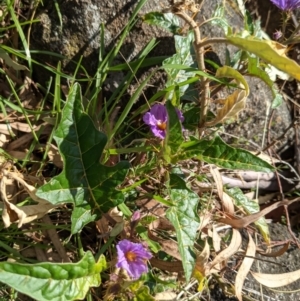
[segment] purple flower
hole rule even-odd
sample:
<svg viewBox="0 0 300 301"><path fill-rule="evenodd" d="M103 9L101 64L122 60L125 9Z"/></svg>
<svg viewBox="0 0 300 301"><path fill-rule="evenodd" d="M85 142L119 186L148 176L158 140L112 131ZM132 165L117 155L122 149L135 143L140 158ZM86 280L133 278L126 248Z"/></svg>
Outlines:
<svg viewBox="0 0 300 301"><path fill-rule="evenodd" d="M139 221L141 217L141 212L138 210L134 212L131 217L131 222Z"/></svg>
<svg viewBox="0 0 300 301"><path fill-rule="evenodd" d="M150 110L150 112L147 112L143 117L143 121L148 125L149 125L152 132L155 136L159 138L164 139L166 135L166 132L168 117L167 111L165 106L161 104L155 104ZM184 118L182 113L180 110L176 109L177 114L180 121L183 122Z"/></svg>
<svg viewBox="0 0 300 301"><path fill-rule="evenodd" d="M153 258L151 254L142 244L130 242L129 240L124 239L117 244L117 249L118 259L116 267L121 268L127 271L128 275L134 279L138 279L142 274L148 272L147 261L148 259Z"/></svg>
<svg viewBox="0 0 300 301"><path fill-rule="evenodd" d="M284 10L282 11L292 10L296 9L300 7L300 0L271 0L272 3L276 5L279 9Z"/></svg>
<svg viewBox="0 0 300 301"><path fill-rule="evenodd" d="M141 213L138 209L138 211L136 211L132 214L130 224L131 231L130 233L130 237L133 237L134 230L138 224L141 218Z"/></svg>
<svg viewBox="0 0 300 301"><path fill-rule="evenodd" d="M278 30L274 32L273 35L273 39L275 40L279 40L282 36L282 32L279 30L278 32Z"/></svg>

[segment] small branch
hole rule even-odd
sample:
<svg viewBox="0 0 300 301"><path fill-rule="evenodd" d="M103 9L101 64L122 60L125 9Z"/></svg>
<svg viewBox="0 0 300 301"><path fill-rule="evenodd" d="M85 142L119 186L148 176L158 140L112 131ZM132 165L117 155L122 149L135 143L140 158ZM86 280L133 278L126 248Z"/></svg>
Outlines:
<svg viewBox="0 0 300 301"><path fill-rule="evenodd" d="M200 47L204 47L208 45L219 43L229 43L230 45L230 40L229 42L226 38L218 37L216 38L211 38L202 40L201 43L197 46Z"/></svg>
<svg viewBox="0 0 300 301"><path fill-rule="evenodd" d="M193 29L195 38L194 47L195 49L197 62L199 70L205 71L204 52L204 48L202 45L203 41L201 39L201 35L200 30L197 24L188 14L183 11L179 11L174 13L181 18ZM208 108L209 96L209 82L205 76L201 77L201 92L202 92L201 96L200 119L199 130L200 128L199 135L201 136L203 131L207 113Z"/></svg>

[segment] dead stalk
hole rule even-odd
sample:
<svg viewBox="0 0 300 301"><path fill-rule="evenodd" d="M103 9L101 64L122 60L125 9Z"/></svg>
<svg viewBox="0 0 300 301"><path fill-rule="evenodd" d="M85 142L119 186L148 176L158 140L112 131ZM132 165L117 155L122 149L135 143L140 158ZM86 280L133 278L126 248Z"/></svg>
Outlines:
<svg viewBox="0 0 300 301"><path fill-rule="evenodd" d="M194 45L196 56L198 66L199 70L205 70L204 53L204 47L202 46L203 42L201 39L201 35L200 30L196 22L186 12L182 11L177 11L176 15L183 19L193 30L195 39ZM201 96L200 105L201 103L200 114L199 135L201 136L203 132L207 114L208 109L208 105L210 97L209 88L209 82L206 77L202 76L201 79L201 83L200 88L201 92Z"/></svg>

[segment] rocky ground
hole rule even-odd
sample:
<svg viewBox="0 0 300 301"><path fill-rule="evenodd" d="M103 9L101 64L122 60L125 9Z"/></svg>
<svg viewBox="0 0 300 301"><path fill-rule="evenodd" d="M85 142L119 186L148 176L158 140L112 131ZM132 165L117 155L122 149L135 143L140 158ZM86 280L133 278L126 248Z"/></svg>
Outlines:
<svg viewBox="0 0 300 301"><path fill-rule="evenodd" d="M99 48L99 39L98 28L101 23L105 23L105 46L107 51L112 48L116 39L125 25L137 0L108 0L64 1L59 5L63 18L63 29L61 26L52 0L45 0L43 9L38 11L36 16L42 20L41 24L34 25L32 32L31 43L32 49L42 49L60 53L67 57L63 64L64 71L72 73L74 69L74 63L82 54L84 58L83 63L90 75L95 71ZM286 131L295 117L295 109L288 100L288 96L298 102L297 82L293 81L285 84L285 101L280 108L266 115L266 111L270 104L271 95L269 89L258 79L248 78L251 93L248 100L246 108L240 115L237 121L227 126L225 137L228 141L255 151L261 147L263 129L266 125L269 129L269 142L285 134L285 135L273 150L279 155L285 156L284 159L291 159L292 165L295 152L295 130ZM121 50L122 56L118 56L119 62L123 62L124 58L129 61L139 53L152 38L156 38L160 42L151 55L155 56L162 55L166 56L174 54L175 49L171 34L154 26L150 26L139 20L129 35ZM300 269L300 250L294 244L282 257L267 259L270 261L257 260L254 265L255 269L267 272L282 273ZM280 27L280 12L267 0L247 1L247 6L254 18L260 18L262 25L270 36ZM245 285L245 292L255 300L285 300L296 301L300 300L299 280L283 290L294 291L289 293L277 292L261 288L250 276ZM211 15L216 7L223 0L206 0L198 17L199 24ZM289 235L286 225L279 223L270 224L272 239L285 241ZM151 11L160 11L167 8L169 4L167 0L149 0L143 9L141 15ZM222 29L208 24L202 27L202 36L215 37L223 36ZM228 1L227 12L233 28L241 28L242 21ZM216 285L211 292L211 300L219 301L224 300L234 300L234 298L228 299ZM124 75L115 73L110 75L107 81L107 90L113 89L113 85L118 85L119 79ZM213 45L213 50L219 61L224 63L225 45ZM162 87L164 80L163 73L157 73L151 83L155 88ZM36 69L36 80L42 83L48 80L49 74L43 70ZM51 65L56 66L57 60L53 58L38 56L38 60L45 60ZM235 274L228 272L228 278L233 280ZM279 81L279 88L283 87L284 83ZM295 228L295 233L300 237L299 231ZM231 137L243 137L243 139L235 139Z"/></svg>

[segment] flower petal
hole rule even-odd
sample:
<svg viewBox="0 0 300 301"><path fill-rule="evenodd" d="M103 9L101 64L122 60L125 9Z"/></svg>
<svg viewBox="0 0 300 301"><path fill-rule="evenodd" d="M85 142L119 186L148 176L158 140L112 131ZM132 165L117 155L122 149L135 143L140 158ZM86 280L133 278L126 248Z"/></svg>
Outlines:
<svg viewBox="0 0 300 301"><path fill-rule="evenodd" d="M154 135L155 136L159 138L164 139L166 135L166 131L164 130L159 129L157 126L154 126L150 128L152 132Z"/></svg>
<svg viewBox="0 0 300 301"><path fill-rule="evenodd" d="M145 115L144 113L143 120L145 123L146 124L150 126L155 126L157 125L157 121L153 115L154 114L152 114L149 112L148 111Z"/></svg>
<svg viewBox="0 0 300 301"><path fill-rule="evenodd" d="M280 9L285 11L288 10L293 10L299 8L300 8L300 0L272 0L270 1Z"/></svg>
<svg viewBox="0 0 300 301"><path fill-rule="evenodd" d="M184 117L182 111L180 111L180 110L176 108L177 109L175 109L177 114L180 121L181 122L185 121L184 120Z"/></svg>
<svg viewBox="0 0 300 301"><path fill-rule="evenodd" d="M167 120L168 116L167 115L167 111L165 106L161 104L155 104L151 109L150 111L153 116L154 116L156 120L158 120L163 123L168 121Z"/></svg>
<svg viewBox="0 0 300 301"><path fill-rule="evenodd" d="M146 261L152 257L152 255L142 244L130 242L129 240L124 239L118 243L116 247L117 249L118 259L116 267L125 269L129 276L135 279L139 278L142 274L148 271L148 269ZM134 256L129 256L129 254L132 255Z"/></svg>

